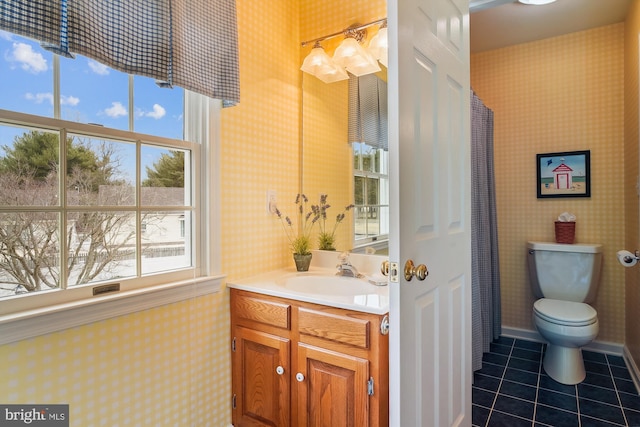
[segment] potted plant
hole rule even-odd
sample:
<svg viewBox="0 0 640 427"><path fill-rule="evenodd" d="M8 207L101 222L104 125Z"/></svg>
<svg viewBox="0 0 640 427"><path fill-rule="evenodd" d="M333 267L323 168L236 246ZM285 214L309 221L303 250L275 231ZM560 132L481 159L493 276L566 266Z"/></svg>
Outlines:
<svg viewBox="0 0 640 427"><path fill-rule="evenodd" d="M285 216L278 208L274 209L276 214L280 220L286 235L289 241L297 271L308 271L312 256L311 249L311 241L310 236L312 228L319 218L318 214L319 210L317 206L311 206L307 212L306 209L308 199L304 194L298 194L295 201L300 222L298 226L294 228L293 222L289 216Z"/></svg>
<svg viewBox="0 0 640 427"><path fill-rule="evenodd" d="M319 227L320 231L318 235L318 246L320 250L328 250L335 251L335 233L339 224L340 224L345 217L346 212L353 208L353 204L346 206L344 210L336 216L336 219L332 229L327 229L327 210L332 206L327 203L328 195L324 194L320 196L320 203L317 207L317 214L319 218Z"/></svg>

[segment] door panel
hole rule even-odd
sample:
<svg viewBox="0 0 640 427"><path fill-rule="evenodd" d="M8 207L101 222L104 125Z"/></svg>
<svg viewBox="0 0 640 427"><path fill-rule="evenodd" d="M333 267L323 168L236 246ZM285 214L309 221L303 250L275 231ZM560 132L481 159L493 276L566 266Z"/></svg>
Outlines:
<svg viewBox="0 0 640 427"><path fill-rule="evenodd" d="M236 340L236 350L233 354L233 372L234 390L242 390L241 394L235 396L234 423L237 427L252 426L290 426L290 401L289 396L290 382L290 340L288 339L241 327L235 327L233 333Z"/></svg>
<svg viewBox="0 0 640 427"><path fill-rule="evenodd" d="M369 425L367 383L369 371L369 364L367 360L300 343L298 347L298 373L302 375L304 379L297 381L298 417L298 425L312 427L365 427Z"/></svg>
<svg viewBox="0 0 640 427"><path fill-rule="evenodd" d="M390 425L395 426L471 426L470 287L471 282L470 179L470 147L468 2L464 0L399 0L388 4L390 52L389 66L390 222L390 262L397 263L398 277L391 280L390 387L391 404ZM425 280L405 279L402 273L406 260L426 265L430 273Z"/></svg>

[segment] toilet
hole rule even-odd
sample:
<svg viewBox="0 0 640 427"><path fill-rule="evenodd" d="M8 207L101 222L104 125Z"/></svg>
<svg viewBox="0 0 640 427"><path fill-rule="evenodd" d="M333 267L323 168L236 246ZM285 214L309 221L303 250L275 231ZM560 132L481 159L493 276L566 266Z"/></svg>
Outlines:
<svg viewBox="0 0 640 427"><path fill-rule="evenodd" d="M602 246L598 244L565 244L534 242L527 242L528 269L533 293L537 298L533 308L533 320L538 331L548 344L544 355L543 366L546 373L557 382L570 385L581 383L586 376L581 349L596 338L599 328L596 310L588 304L595 299L600 277L602 258Z"/></svg>

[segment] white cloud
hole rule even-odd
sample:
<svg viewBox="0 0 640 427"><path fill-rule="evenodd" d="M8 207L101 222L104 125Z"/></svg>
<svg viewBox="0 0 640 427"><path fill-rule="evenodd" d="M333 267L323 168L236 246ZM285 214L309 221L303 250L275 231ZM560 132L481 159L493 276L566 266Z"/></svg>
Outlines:
<svg viewBox="0 0 640 427"><path fill-rule="evenodd" d="M61 96L60 103L61 101L61 105L66 105L75 106L80 102L79 98L72 96Z"/></svg>
<svg viewBox="0 0 640 427"><path fill-rule="evenodd" d="M127 115L127 111L125 107L119 102L112 102L112 106L104 110L104 113L108 116L114 118L116 118Z"/></svg>
<svg viewBox="0 0 640 427"><path fill-rule="evenodd" d="M46 100L49 104L53 105L53 94L51 93L40 93L34 94L29 92L25 94L25 99L32 101L33 101L37 104L42 104Z"/></svg>
<svg viewBox="0 0 640 427"><path fill-rule="evenodd" d="M96 74L101 75L108 75L109 73L109 69L107 66L90 59L88 61L88 65L91 70Z"/></svg>
<svg viewBox="0 0 640 427"><path fill-rule="evenodd" d="M53 106L53 93L38 93L34 94L29 92L25 94L25 99L32 101L38 104L41 104L46 101ZM72 96L61 96L60 101L61 105L65 105L76 106L80 102L79 98Z"/></svg>
<svg viewBox="0 0 640 427"><path fill-rule="evenodd" d="M40 53L33 50L31 45L24 43L13 43L13 50L10 54L5 56L6 59L12 62L17 62L23 70L36 74L40 72L45 72L48 68L47 61Z"/></svg>
<svg viewBox="0 0 640 427"><path fill-rule="evenodd" d="M154 104L153 107L153 111L144 113L146 114L144 116L153 118L157 120L165 116L166 112L165 108L158 104Z"/></svg>

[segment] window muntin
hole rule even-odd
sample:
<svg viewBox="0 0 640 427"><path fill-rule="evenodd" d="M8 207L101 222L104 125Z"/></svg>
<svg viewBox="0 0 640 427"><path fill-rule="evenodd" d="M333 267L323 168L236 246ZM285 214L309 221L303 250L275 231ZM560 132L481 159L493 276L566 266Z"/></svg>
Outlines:
<svg viewBox="0 0 640 427"><path fill-rule="evenodd" d="M160 88L150 78L129 76L78 55L76 59L59 58L41 48L38 42L0 31L0 46L5 60L1 66L4 95L0 102L0 127L0 185L0 220L3 226L0 236L0 311L15 298L29 297L34 303L19 302L20 307L43 307L67 299L49 298L47 291L72 290L103 282L121 281L123 290L194 277L196 241L193 237L196 226L191 183L197 171L193 164L199 151L198 144L183 141L184 90ZM171 160L169 170L157 161L164 158ZM166 173L172 176L169 184L163 183ZM8 169L9 159L16 164ZM149 179L154 173L161 178Z"/></svg>
<svg viewBox="0 0 640 427"><path fill-rule="evenodd" d="M39 291L71 289L83 285L140 278L161 273L185 271L188 278L193 276L195 242L193 238L195 208L191 202L192 162L197 156L198 144L160 139L153 145L154 137L144 136L145 140L127 140L126 135L142 137L139 135L25 115L0 111L0 180L6 184L0 191L0 197L14 202L0 204L0 220L3 225L0 239L0 302L15 295L34 294ZM44 150L51 161L47 162L35 161L35 165L16 162L20 167L10 169L7 159L33 147L22 144L23 139ZM144 185L149 176L159 172L161 177L168 174L159 167L162 162L152 160L164 157L172 159L170 172L181 179L169 181L174 187ZM124 166L135 177L140 170L140 179L133 179L119 169ZM146 283L161 283L161 276L157 278ZM57 170L67 170L64 176L57 174ZM16 123L15 117L23 118L24 123Z"/></svg>
<svg viewBox="0 0 640 427"><path fill-rule="evenodd" d="M159 87L152 78L141 76L130 76L81 55L76 55L75 59L57 56L42 48L37 41L0 30L0 74L3 78L0 87L3 95L0 99L0 109L31 114L43 117L53 117L75 122L95 124L106 127L182 140L184 132L184 90L179 87L167 88ZM53 78L56 67L59 71L57 81ZM60 108L54 110L54 102Z"/></svg>
<svg viewBox="0 0 640 427"><path fill-rule="evenodd" d="M388 160L388 152L382 149L372 147L364 143L352 143L354 163L354 247L388 238L389 201Z"/></svg>

